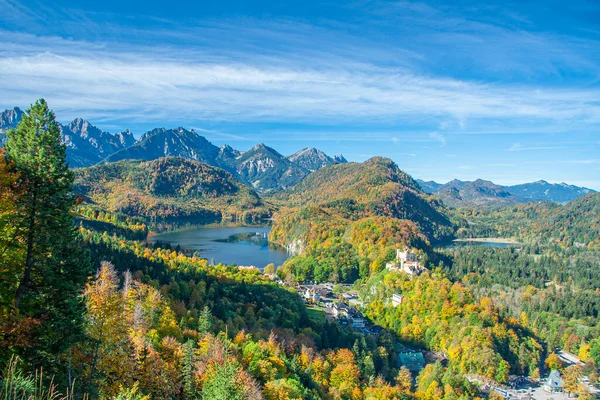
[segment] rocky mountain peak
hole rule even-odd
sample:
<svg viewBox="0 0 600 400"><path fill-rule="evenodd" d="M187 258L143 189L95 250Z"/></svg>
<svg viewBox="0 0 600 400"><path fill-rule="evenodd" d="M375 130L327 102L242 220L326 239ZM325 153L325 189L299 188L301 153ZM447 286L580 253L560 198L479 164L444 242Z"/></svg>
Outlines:
<svg viewBox="0 0 600 400"><path fill-rule="evenodd" d="M8 130L16 127L21 120L24 113L19 107L15 107L12 109L7 109L0 113L0 132L4 132Z"/></svg>

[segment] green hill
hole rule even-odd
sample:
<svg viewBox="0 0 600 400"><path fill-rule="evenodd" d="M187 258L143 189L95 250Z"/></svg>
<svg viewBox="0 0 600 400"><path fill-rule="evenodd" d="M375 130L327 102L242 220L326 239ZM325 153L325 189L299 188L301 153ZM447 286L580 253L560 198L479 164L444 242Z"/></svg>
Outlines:
<svg viewBox="0 0 600 400"><path fill-rule="evenodd" d="M178 217L191 217L213 221L229 218L240 220L253 220L269 216L270 212L253 189L239 182L229 173L219 168L209 166L193 160L180 158L162 158L152 161L138 161L130 160L103 164L93 167L75 170L75 191L89 202L108 210L138 216L163 218Z"/></svg>
<svg viewBox="0 0 600 400"><path fill-rule="evenodd" d="M421 250L424 262L433 255L429 244L453 236L454 228L446 215L445 210L437 198L425 194L414 180L389 159L376 157L362 163L337 164L323 168L311 174L303 181L290 190L272 197L283 207L274 215L275 222L270 234L270 240L285 246L298 257L291 258L278 273L283 277L291 275L300 280L351 282L359 278L366 278L384 268L386 263L395 257L395 249L408 245Z"/></svg>
<svg viewBox="0 0 600 400"><path fill-rule="evenodd" d="M303 207L309 205L319 205L330 209L334 208L349 218L354 220L369 216L383 216L413 221L431 241L441 240L452 235L453 229L441 203L433 197L423 192L417 182L409 175L403 171L390 159L379 157L374 157L362 163L348 163L331 165L314 172L291 189L275 196L274 198L289 207Z"/></svg>
<svg viewBox="0 0 600 400"><path fill-rule="evenodd" d="M575 241L580 245L590 245L594 247L600 247L600 193L590 193L561 206L550 202L529 203L516 205L495 209L484 209L466 208L454 211L457 217L455 218L457 225L461 226L457 232L459 237L513 237L529 242L559 242L566 246L573 246Z"/></svg>
<svg viewBox="0 0 600 400"><path fill-rule="evenodd" d="M573 240L580 243L588 244L595 241L597 245L600 245L600 193L592 193L576 199L557 209L542 220L542 225L541 232L561 240Z"/></svg>

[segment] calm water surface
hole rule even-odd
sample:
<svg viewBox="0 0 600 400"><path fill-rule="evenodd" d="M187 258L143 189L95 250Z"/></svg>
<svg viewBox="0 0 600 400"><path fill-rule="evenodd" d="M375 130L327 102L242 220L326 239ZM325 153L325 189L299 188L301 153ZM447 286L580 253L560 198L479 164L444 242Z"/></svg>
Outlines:
<svg viewBox="0 0 600 400"><path fill-rule="evenodd" d="M471 241L465 240L467 241L454 241L440 245L440 247L445 248L473 247L500 247L498 248L516 247L521 246L521 244L517 243L498 242L492 241L481 242L479 241Z"/></svg>
<svg viewBox="0 0 600 400"><path fill-rule="evenodd" d="M273 263L277 266L281 265L289 256L285 249L268 242L267 237L270 230L268 226L249 227L213 225L207 225L188 229L152 235L151 240L168 242L173 246L179 245L183 249L198 251L201 257L205 258L216 263L233 264L263 268L269 263Z"/></svg>

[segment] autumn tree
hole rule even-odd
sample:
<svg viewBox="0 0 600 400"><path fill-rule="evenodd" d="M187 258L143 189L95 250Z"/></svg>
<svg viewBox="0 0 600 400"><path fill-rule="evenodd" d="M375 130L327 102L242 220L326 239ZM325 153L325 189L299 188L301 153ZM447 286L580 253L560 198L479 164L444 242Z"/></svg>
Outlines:
<svg viewBox="0 0 600 400"><path fill-rule="evenodd" d="M34 318L40 322L35 333L36 346L22 347L17 349L24 359L35 365L58 367L60 356L76 341L82 336L83 304L81 297L87 277L91 274L89 256L77 240L77 233L72 220L71 210L75 203L75 198L72 192L73 176L66 161L66 147L61 142L59 125L44 99L40 99L26 111L17 127L7 133L6 152L11 170L18 174L16 183L23 191L15 201L16 210L14 220L19 235L18 240L24 244L24 259L12 269L12 273L16 278L12 299L14 314L21 319Z"/></svg>
<svg viewBox="0 0 600 400"><path fill-rule="evenodd" d="M547 368L551 370L555 370L562 369L563 365L562 361L560 359L556 353L552 352L546 359L545 364Z"/></svg>
<svg viewBox="0 0 600 400"><path fill-rule="evenodd" d="M564 370L563 377L564 384L563 389L569 393L576 393L579 389L579 380L581 376L581 367L573 365Z"/></svg>
<svg viewBox="0 0 600 400"><path fill-rule="evenodd" d="M15 203L19 195L20 191L17 185L17 175L11 172L3 149L0 149L0 280L2 284L0 288L0 360L7 362L11 356L9 349L17 343L25 344L30 336L27 331L34 327L36 321L16 318L13 312L14 296L19 277L17 273L23 262L24 248L18 238L19 232L15 223L16 207Z"/></svg>
<svg viewBox="0 0 600 400"><path fill-rule="evenodd" d="M404 366L402 366L399 371L396 379L396 383L399 388L404 391L410 391L412 388L412 376L410 371Z"/></svg>
<svg viewBox="0 0 600 400"><path fill-rule="evenodd" d="M274 264L273 263L269 263L266 267L265 265L264 272L266 274L274 274L276 270L276 268Z"/></svg>

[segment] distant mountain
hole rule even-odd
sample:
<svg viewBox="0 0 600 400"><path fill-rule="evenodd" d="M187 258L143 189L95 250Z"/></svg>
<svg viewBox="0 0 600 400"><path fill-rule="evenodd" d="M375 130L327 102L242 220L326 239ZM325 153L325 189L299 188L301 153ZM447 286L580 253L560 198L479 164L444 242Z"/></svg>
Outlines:
<svg viewBox="0 0 600 400"><path fill-rule="evenodd" d="M67 157L71 167L83 167L92 165L98 163L108 156L119 150L132 145L136 141L129 129L113 135L107 132L104 132L92 125L87 121L77 118L67 125L61 125L61 130L63 141L67 147Z"/></svg>
<svg viewBox="0 0 600 400"><path fill-rule="evenodd" d="M104 162L112 162L129 159L152 160L163 157L182 157L202 162L209 165L222 168L233 174L237 178L260 192L267 192L289 188L303 179L312 171L334 163L345 162L344 156L330 157L317 149L305 149L287 158L275 150L261 143L244 152L238 151L227 145L219 148L194 131L182 128L172 129L158 128L144 134L140 139L131 146L118 151L106 158Z"/></svg>
<svg viewBox="0 0 600 400"><path fill-rule="evenodd" d="M256 189L262 192L267 192L279 189L285 189L290 187L304 179L310 172L310 171L291 161L273 149L261 143L260 143L240 155L236 160L236 170L241 180L248 183Z"/></svg>
<svg viewBox="0 0 600 400"><path fill-rule="evenodd" d="M565 203L589 193L594 193L594 190L564 183L558 184L551 184L543 180L531 183L511 186L503 186L497 185L492 182L479 179L474 182L455 180L442 184L432 181L416 180L426 193L438 194L444 203L452 207L477 206L501 206L525 202L544 201L550 201L560 203Z"/></svg>
<svg viewBox="0 0 600 400"><path fill-rule="evenodd" d="M546 200L561 203L565 203L587 194L596 192L593 190L588 188L571 185L565 183L555 184L551 184L543 180L535 182L511 186L505 188L522 201L542 201Z"/></svg>
<svg viewBox="0 0 600 400"><path fill-rule="evenodd" d="M72 168L89 166L99 162L111 154L119 150L132 145L136 141L129 129L115 134L102 131L83 119L78 118L66 125L58 125L61 131L63 143L67 146L67 160ZM17 107L11 110L6 110L0 114L0 144L4 143L6 131L10 129L15 128L22 118L23 112Z"/></svg>
<svg viewBox="0 0 600 400"><path fill-rule="evenodd" d="M341 155L332 157L317 149L313 148L305 148L287 157L291 162L309 171L316 171L328 165L348 162Z"/></svg>
<svg viewBox="0 0 600 400"><path fill-rule="evenodd" d="M98 205L102 208L131 215L139 215L149 217L187 217L200 218L212 221L228 218L245 221L257 220L269 216L270 212L254 190L235 179L230 173L194 160L175 157L168 157L150 161L126 160L89 167L75 170L75 191L90 203Z"/></svg>
<svg viewBox="0 0 600 400"><path fill-rule="evenodd" d="M23 112L19 107L15 107L12 109L8 109L0 113L0 134L6 133L6 131L10 129L15 128L22 118Z"/></svg>
<svg viewBox="0 0 600 400"><path fill-rule="evenodd" d="M67 158L71 167L87 167L103 162L114 162L131 159L148 161L166 157L181 157L198 161L206 164L224 169L246 184L250 185L260 192L269 192L288 188L299 182L312 172L328 165L348 162L342 155L330 157L321 151L313 148L307 148L287 157L282 155L275 150L263 144L259 144L244 152L234 149L229 144L219 148L193 130L188 130L181 127L173 129L157 128L144 133L137 141L129 130L113 134L102 131L85 120L78 118L66 125L60 125L63 141L67 147ZM24 113L16 106L13 110L6 110L0 114L0 146L4 142L6 130L16 127Z"/></svg>
<svg viewBox="0 0 600 400"><path fill-rule="evenodd" d="M452 181L440 188L438 194L445 204L452 207L477 206L498 206L514 204L519 201L503 187L495 184L489 181L479 179L472 182Z"/></svg>
<svg viewBox="0 0 600 400"><path fill-rule="evenodd" d="M152 160L164 157L182 157L202 162L214 166L220 149L198 134L193 130L187 130L180 127L175 129L157 128L143 134L138 141L131 146L118 151L106 158L105 162L112 162L129 159L144 160Z"/></svg>
<svg viewBox="0 0 600 400"><path fill-rule="evenodd" d="M433 181L424 181L416 178L416 182L419 184L423 191L429 194L433 194L438 193L439 189L444 185Z"/></svg>

